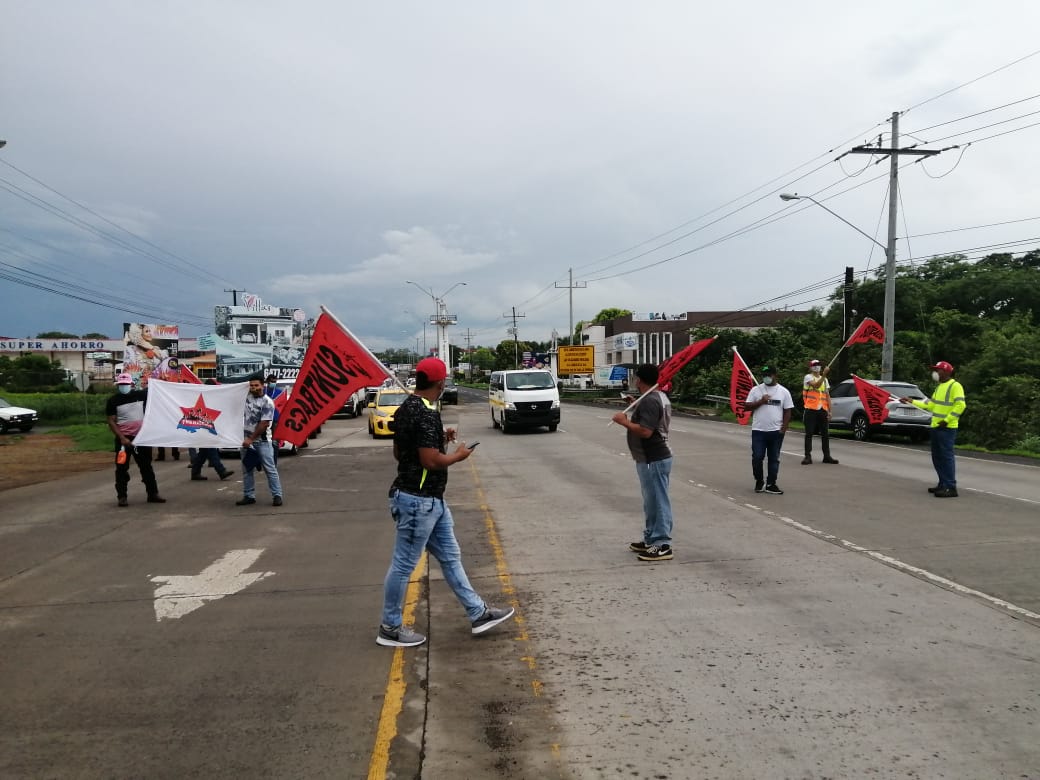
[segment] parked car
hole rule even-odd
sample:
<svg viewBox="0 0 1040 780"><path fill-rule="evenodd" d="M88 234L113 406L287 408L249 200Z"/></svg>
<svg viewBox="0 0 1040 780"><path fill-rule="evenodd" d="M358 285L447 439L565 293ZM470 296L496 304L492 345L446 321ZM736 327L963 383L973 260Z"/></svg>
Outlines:
<svg viewBox="0 0 1040 780"><path fill-rule="evenodd" d="M395 412L404 402L409 395L406 391L398 387L379 388L374 400L369 405L370 410L368 428L370 435L374 438L393 435L393 417Z"/></svg>
<svg viewBox="0 0 1040 780"><path fill-rule="evenodd" d="M5 433L12 428L17 428L24 432L28 432L38 420L38 414L36 410L15 406L0 397L0 433Z"/></svg>
<svg viewBox="0 0 1040 780"><path fill-rule="evenodd" d="M366 405L366 388L361 388L350 396L345 402L338 414L354 418L358 417Z"/></svg>
<svg viewBox="0 0 1040 780"><path fill-rule="evenodd" d="M458 387L451 378L446 378L442 394L440 400L442 404L447 404L458 405Z"/></svg>
<svg viewBox="0 0 1040 780"><path fill-rule="evenodd" d="M885 422L880 425L870 425L855 388L854 380L850 379L831 387L831 428L851 429L856 440L865 440L877 433L908 435L915 442L926 441L929 437L931 414L913 406L892 401L888 404L889 414ZM887 391L896 398L905 397L924 400L928 397L914 384L896 381L866 380Z"/></svg>

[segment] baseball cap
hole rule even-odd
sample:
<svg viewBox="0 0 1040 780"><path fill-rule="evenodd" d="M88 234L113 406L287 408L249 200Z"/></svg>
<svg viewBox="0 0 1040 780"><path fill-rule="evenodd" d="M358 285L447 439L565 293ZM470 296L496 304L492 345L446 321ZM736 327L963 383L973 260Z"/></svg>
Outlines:
<svg viewBox="0 0 1040 780"><path fill-rule="evenodd" d="M760 373L764 374L775 375L776 373L776 369L769 365L764 365L761 369Z"/></svg>
<svg viewBox="0 0 1040 780"><path fill-rule="evenodd" d="M131 374L125 372L117 375L115 379L115 385L133 384L133 379Z"/></svg>
<svg viewBox="0 0 1040 780"><path fill-rule="evenodd" d="M809 367L821 365L821 361L818 359L813 359L809 361Z"/></svg>
<svg viewBox="0 0 1040 780"><path fill-rule="evenodd" d="M949 373L953 373L954 367L949 363L945 361L938 361L935 365L931 366L931 369L936 370L941 370Z"/></svg>
<svg viewBox="0 0 1040 780"><path fill-rule="evenodd" d="M420 361L416 367L416 372L425 374L428 381L435 382L445 379L447 374L444 362L438 358L432 357L427 357Z"/></svg>

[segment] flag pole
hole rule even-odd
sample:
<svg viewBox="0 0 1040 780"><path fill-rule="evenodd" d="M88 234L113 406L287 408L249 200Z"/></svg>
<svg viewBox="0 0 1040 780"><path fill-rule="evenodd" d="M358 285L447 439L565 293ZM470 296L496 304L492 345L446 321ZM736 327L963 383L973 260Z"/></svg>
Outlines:
<svg viewBox="0 0 1040 780"><path fill-rule="evenodd" d="M746 362L740 354L736 345L732 345L731 349L734 354L741 362L745 369L754 381L756 385L760 383L751 371Z"/></svg>
<svg viewBox="0 0 1040 780"><path fill-rule="evenodd" d="M325 314L359 346L363 349L366 354L382 368L387 377L393 378L396 384L407 391L407 388L400 382L395 373L389 370L376 355L369 350L366 345L355 336L345 324L341 321L324 305L319 305L320 310Z"/></svg>

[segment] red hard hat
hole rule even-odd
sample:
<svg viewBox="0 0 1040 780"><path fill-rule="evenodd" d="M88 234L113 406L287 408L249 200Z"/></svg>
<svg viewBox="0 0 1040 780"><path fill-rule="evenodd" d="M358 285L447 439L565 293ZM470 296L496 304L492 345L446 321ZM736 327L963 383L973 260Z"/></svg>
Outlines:
<svg viewBox="0 0 1040 780"><path fill-rule="evenodd" d="M952 374L954 371L954 367L949 363L945 361L938 361L935 365L931 366L931 369L944 371Z"/></svg>

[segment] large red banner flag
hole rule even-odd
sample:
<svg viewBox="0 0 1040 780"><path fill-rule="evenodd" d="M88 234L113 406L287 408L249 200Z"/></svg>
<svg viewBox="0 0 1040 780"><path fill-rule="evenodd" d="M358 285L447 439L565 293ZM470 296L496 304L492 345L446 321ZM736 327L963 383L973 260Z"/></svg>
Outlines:
<svg viewBox="0 0 1040 780"><path fill-rule="evenodd" d="M744 405L751 390L756 384L753 375L734 347L733 351L734 355L730 386L730 406L740 425L747 425L751 418L751 411L745 409Z"/></svg>
<svg viewBox="0 0 1040 780"><path fill-rule="evenodd" d="M872 342L874 343L883 344L885 335L884 330L881 325L871 318L865 318L860 325L848 340L846 346L853 344L868 343Z"/></svg>
<svg viewBox="0 0 1040 780"><path fill-rule="evenodd" d="M717 337L713 337L701 340L689 345L666 360L659 368L659 374L657 382L658 387L667 385L678 372L690 361L710 345Z"/></svg>
<svg viewBox="0 0 1040 780"><path fill-rule="evenodd" d="M887 391L871 383L861 379L853 374L854 383L859 397L871 425L878 425L884 422L889 413L887 404L896 399Z"/></svg>
<svg viewBox="0 0 1040 780"><path fill-rule="evenodd" d="M362 387L379 385L392 373L333 316L326 311L318 319L306 354L290 396L279 413L278 437L300 447L312 432L342 406L351 395Z"/></svg>

